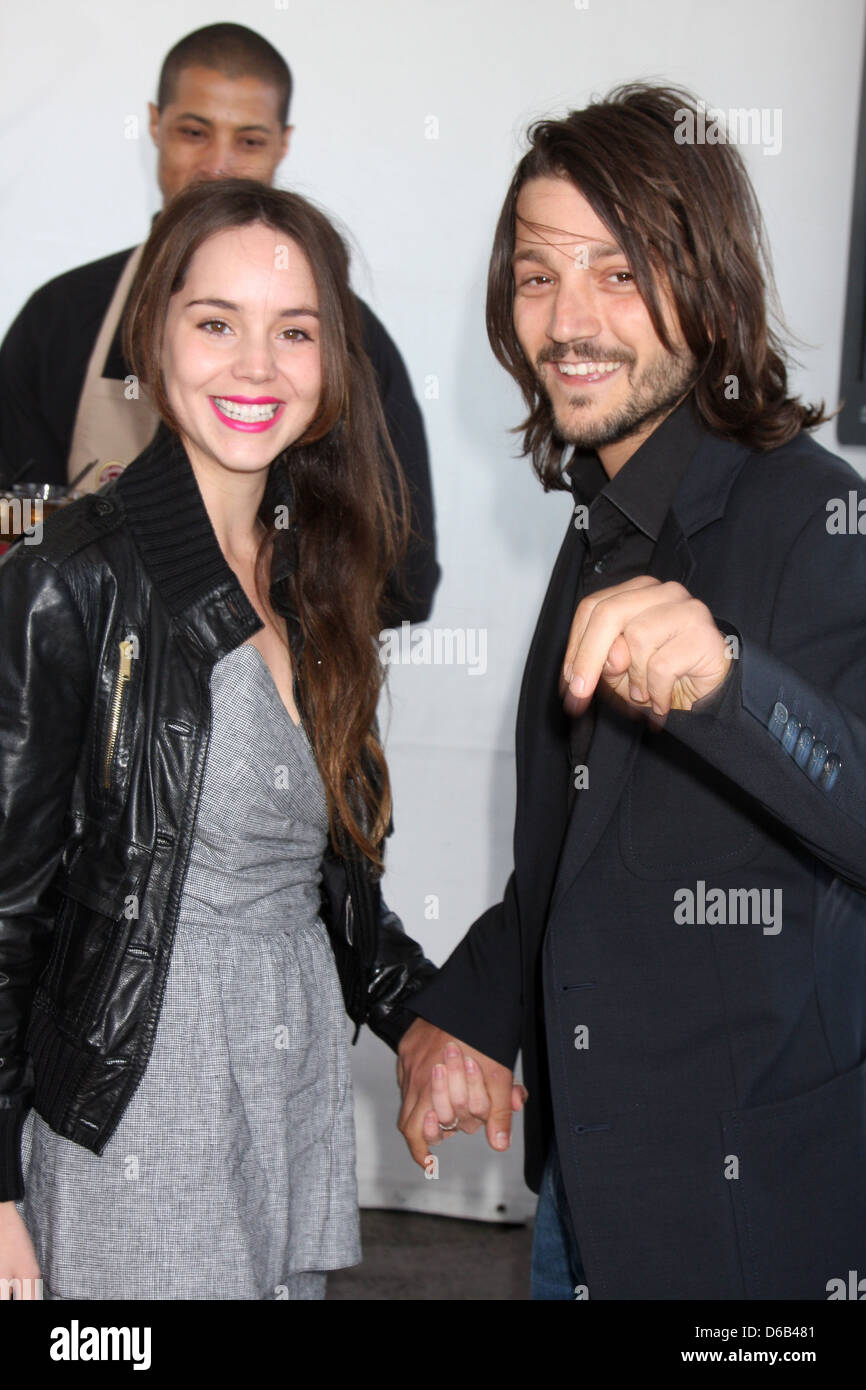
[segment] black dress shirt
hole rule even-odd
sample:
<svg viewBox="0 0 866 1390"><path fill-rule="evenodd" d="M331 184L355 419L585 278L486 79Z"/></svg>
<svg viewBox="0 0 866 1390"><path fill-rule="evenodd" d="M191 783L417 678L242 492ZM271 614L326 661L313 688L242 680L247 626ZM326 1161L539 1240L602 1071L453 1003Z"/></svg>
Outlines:
<svg viewBox="0 0 866 1390"><path fill-rule="evenodd" d="M690 396L665 419L613 477L609 480L596 451L576 450L565 470L569 477L575 504L575 527L585 549L574 607L587 595L647 573L658 537L680 482L694 454L702 432ZM571 721L568 754L572 774L570 781L572 806L575 795L576 768L586 765L595 722L595 703L593 699L584 714ZM563 658L568 634L563 633Z"/></svg>

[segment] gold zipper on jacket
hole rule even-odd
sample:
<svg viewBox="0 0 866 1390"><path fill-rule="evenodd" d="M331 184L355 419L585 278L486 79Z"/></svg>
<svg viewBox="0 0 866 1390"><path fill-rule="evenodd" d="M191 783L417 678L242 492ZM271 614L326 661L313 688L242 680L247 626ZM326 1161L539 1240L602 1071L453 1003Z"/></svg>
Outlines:
<svg viewBox="0 0 866 1390"><path fill-rule="evenodd" d="M119 668L110 705L109 737L104 766L104 786L107 790L110 786L110 770L119 728L124 690L130 678L134 644L131 639L122 639L119 643Z"/></svg>

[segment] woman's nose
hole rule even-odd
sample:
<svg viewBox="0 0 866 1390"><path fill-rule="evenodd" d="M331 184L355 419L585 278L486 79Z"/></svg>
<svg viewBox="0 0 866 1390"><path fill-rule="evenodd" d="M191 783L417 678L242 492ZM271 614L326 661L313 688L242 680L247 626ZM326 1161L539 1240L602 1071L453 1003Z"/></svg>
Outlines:
<svg viewBox="0 0 866 1390"><path fill-rule="evenodd" d="M269 379L274 376L276 371L274 349L268 334L263 331L259 333L248 333L243 335L236 350L233 366L234 374L239 377L259 381Z"/></svg>

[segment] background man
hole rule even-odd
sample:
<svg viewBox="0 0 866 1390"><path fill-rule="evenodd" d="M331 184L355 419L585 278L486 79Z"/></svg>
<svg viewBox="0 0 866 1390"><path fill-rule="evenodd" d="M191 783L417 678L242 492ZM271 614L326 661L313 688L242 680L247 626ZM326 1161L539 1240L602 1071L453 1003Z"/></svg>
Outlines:
<svg viewBox="0 0 866 1390"><path fill-rule="evenodd" d="M399 1048L404 1101L400 1125L418 1162L455 1122L471 1131L484 1116L491 1144L508 1146L511 1069L521 1046L528 1088L525 1178L540 1197L532 1263L535 1298L826 1298L850 1270L866 1269L866 553L858 525L858 475L806 435L824 416L790 395L781 341L768 325L759 210L739 155L730 144L677 143L674 132L694 100L685 92L638 85L532 130L497 226L488 287L488 331L497 357L520 385L529 409L523 443L545 488L571 488L576 503L529 652L518 711L515 867L502 902L480 917L412 1008L420 1015ZM428 1077L450 1039L462 1043L468 1076L457 1048L432 1089Z"/></svg>
<svg viewBox="0 0 866 1390"><path fill-rule="evenodd" d="M120 324L141 248L133 248L77 268L50 281L33 294L11 326L0 348L0 481L68 482L96 459L80 486L93 491L134 458L154 435L157 420L144 394L136 397L125 380L130 374L121 349ZM293 127L287 123L293 83L288 66L268 41L244 26L222 22L190 33L169 52L161 69L156 104L150 104L150 132L158 151L157 177L164 202L196 179L248 176L270 184L288 148ZM359 298L365 345L377 373L386 422L409 486L412 532L403 577L392 577L383 618L388 625L427 618L439 578L432 490L423 422L402 357L387 331L368 306Z"/></svg>

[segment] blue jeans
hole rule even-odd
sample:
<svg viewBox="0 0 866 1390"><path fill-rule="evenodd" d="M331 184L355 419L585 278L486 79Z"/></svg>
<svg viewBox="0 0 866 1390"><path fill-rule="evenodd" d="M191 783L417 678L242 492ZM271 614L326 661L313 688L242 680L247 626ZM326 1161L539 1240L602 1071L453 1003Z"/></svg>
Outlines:
<svg viewBox="0 0 866 1390"><path fill-rule="evenodd" d="M552 1139L543 1175L535 1223L530 1274L530 1296L532 1300L573 1300L587 1297L586 1279L566 1197L555 1139Z"/></svg>

